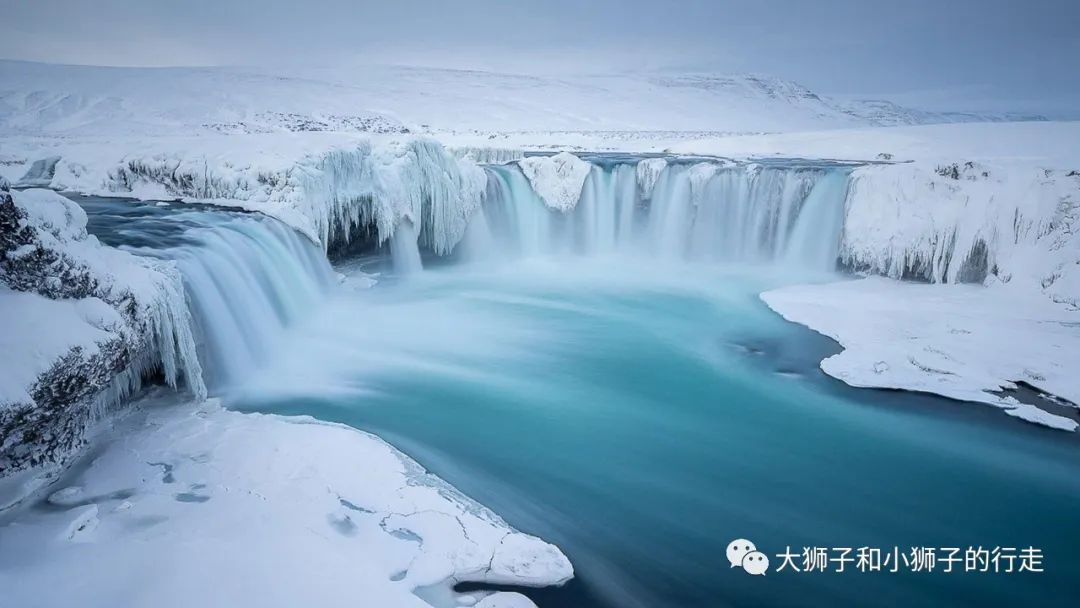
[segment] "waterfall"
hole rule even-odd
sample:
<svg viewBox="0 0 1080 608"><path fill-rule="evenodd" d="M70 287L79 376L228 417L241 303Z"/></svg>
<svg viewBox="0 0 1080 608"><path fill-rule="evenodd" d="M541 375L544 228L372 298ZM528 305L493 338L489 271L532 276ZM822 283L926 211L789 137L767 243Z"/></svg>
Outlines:
<svg viewBox="0 0 1080 608"><path fill-rule="evenodd" d="M391 257L395 273L402 276L414 274L422 270L422 263L417 240L418 235L411 221L403 219L396 228L390 240Z"/></svg>
<svg viewBox="0 0 1080 608"><path fill-rule="evenodd" d="M633 162L594 164L583 186L577 205L565 213L551 208L535 193L521 171L513 164L486 168L488 183L481 205L472 216L462 248L468 258L578 254L583 255L637 252L667 259L712 262L769 262L813 270L830 270L835 267L844 214L849 168L841 167L762 166L757 164L725 165L715 162L667 162L656 171L655 159L648 159L650 171L643 171Z"/></svg>
<svg viewBox="0 0 1080 608"><path fill-rule="evenodd" d="M124 223L112 221L116 203L87 201L92 225L104 240L146 255L176 262L176 309L155 320L166 381L176 385L183 370L185 383L198 395L224 390L260 366L285 329L324 297L334 279L323 249L332 224L347 232L347 225L398 218L390 228L378 225L379 240L387 239L395 273L403 276L422 271L421 248L475 262L544 256L643 255L677 261L730 263L765 262L803 270L826 271L836 267L851 168L841 166L784 164L736 164L717 161L622 157L591 163L574 204L552 208L517 165L474 166L479 178L432 146L412 146L410 168L392 189L378 180L340 177L350 171L368 177L373 166L368 155L334 157L337 179L326 182L358 189L337 192L334 222L327 216L319 225L323 242L317 244L274 219L249 214L170 211L154 206L123 210ZM184 359L182 366L173 362L169 320L187 318L182 309L186 300L194 338L176 346ZM398 215L374 213L414 186L418 189L406 199L408 210ZM137 376L118 384L120 390L137 384ZM141 377L142 366L131 373Z"/></svg>
<svg viewBox="0 0 1080 608"><path fill-rule="evenodd" d="M575 232L581 242L584 253L595 254L615 251L621 242L627 242L631 237L634 208L637 203L636 171L630 165L618 165L611 171L595 165L586 180L578 207L572 218L576 223Z"/></svg>
<svg viewBox="0 0 1080 608"><path fill-rule="evenodd" d="M806 198L790 237L790 245L784 250L789 263L796 264L801 260L815 267L828 269L835 265L837 259L842 228L842 222L835 219L835 202L846 200L848 185L848 177L846 173L833 171L818 180Z"/></svg>
<svg viewBox="0 0 1080 608"><path fill-rule="evenodd" d="M140 254L175 260L181 274L188 304L195 327L198 353L205 383L212 389L221 389L240 379L264 362L283 330L321 300L333 281L333 274L321 250L289 227L269 218L250 216L233 216L226 221L212 221L184 233L182 244L162 249L139 249Z"/></svg>
<svg viewBox="0 0 1080 608"><path fill-rule="evenodd" d="M556 238L553 232L555 224L561 219L560 215L550 210L533 190L525 176L515 167L501 166L487 169L488 184L483 203L483 208L477 213L482 213L489 228L494 236L500 253L512 253L526 257L530 257L551 252L556 248Z"/></svg>

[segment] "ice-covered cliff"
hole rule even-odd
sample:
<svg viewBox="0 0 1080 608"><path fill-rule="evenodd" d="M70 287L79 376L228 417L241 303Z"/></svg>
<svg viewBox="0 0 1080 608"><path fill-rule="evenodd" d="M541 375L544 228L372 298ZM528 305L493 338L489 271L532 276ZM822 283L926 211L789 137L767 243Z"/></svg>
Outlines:
<svg viewBox="0 0 1080 608"><path fill-rule="evenodd" d="M1069 170L982 165L969 160L932 166L920 163L863 167L852 173L840 252L843 263L855 269L892 277L943 283L972 282L999 283L1034 292L1042 291L1054 301L1076 307L1080 304L1080 174Z"/></svg>
<svg viewBox="0 0 1080 608"><path fill-rule="evenodd" d="M276 138L200 138L193 140L165 140L155 145L126 146L123 140L102 145L32 143L18 159L7 164L19 186L47 186L53 189L148 199L190 199L256 210L280 219L328 248L346 243L357 236L369 236L381 243L392 237L395 227L405 219L420 227L419 244L445 254L462 238L469 217L479 204L487 179L475 161L459 157L431 139L416 138L374 142L364 138L331 136L301 142Z"/></svg>
<svg viewBox="0 0 1080 608"><path fill-rule="evenodd" d="M86 215L78 205L48 190L28 190L14 193L0 191L0 309L0 339L6 362L0 370L0 476L28 466L60 462L81 445L86 428L106 409L123 401L150 374L160 374L168 385L184 387L200 399L206 395L180 275L174 264L137 257L102 245L86 232Z"/></svg>

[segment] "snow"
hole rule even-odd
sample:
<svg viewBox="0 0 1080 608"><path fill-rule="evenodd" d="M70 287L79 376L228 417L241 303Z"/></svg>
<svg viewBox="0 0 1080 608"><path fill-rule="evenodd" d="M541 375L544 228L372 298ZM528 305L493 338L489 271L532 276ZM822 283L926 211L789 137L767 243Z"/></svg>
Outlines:
<svg viewBox="0 0 1080 608"><path fill-rule="evenodd" d="M212 400L197 407L146 404L122 420L103 439L106 448L66 474L48 498L49 509L26 509L9 514L2 528L4 551L0 552L0 582L7 602L24 607L87 605L224 606L234 605L293 606L428 606L423 597L455 599L449 587L459 581L534 586L561 584L574 575L569 561L556 547L512 528L490 511L465 497L377 437L343 426L313 420L228 412ZM534 606L522 595L471 591L469 597L485 606Z"/></svg>
<svg viewBox="0 0 1080 608"><path fill-rule="evenodd" d="M397 66L353 66L347 69L206 67L202 68L111 68L0 61L0 132L64 135L162 135L222 133L228 134L315 131L329 131L382 134L535 131L539 130L618 131L692 130L722 132L755 132L965 120L979 117L923 113L896 105L830 100L794 82L761 76L687 73L544 76Z"/></svg>
<svg viewBox="0 0 1080 608"><path fill-rule="evenodd" d="M0 403L20 403L32 400L28 392L29 387L61 357L75 347L82 347L89 355L97 351L97 344L118 337L114 327L123 322L118 313L103 301L95 297L73 300L54 300L32 293L13 291L0 284L0 348L4 355L4 363L0 368Z"/></svg>
<svg viewBox="0 0 1080 608"><path fill-rule="evenodd" d="M27 214L24 223L38 229L39 244L68 258L97 283L97 290L110 304L97 297L41 302L47 299L36 294L16 293L4 287L3 303L27 315L26 319L42 323L27 332L26 322L19 315L4 315L3 324L8 325L5 340L5 353L15 360L24 358L35 363L18 373L4 374L0 396L25 396L29 370L40 370L65 344L70 347L84 345L92 338L125 336L129 340L138 340L115 311L130 295L143 310L151 335L140 337L151 342L149 352L157 361L135 361L132 368L161 365L167 381L175 387L181 379L197 395L205 395L180 278L174 264L139 257L101 244L96 237L86 234L86 213L75 203L49 190L32 189L13 193L14 205ZM43 309L56 314L54 318L43 315ZM59 288L62 279L51 277ZM0 403L13 402L0 397ZM117 388L126 395L127 388Z"/></svg>
<svg viewBox="0 0 1080 608"><path fill-rule="evenodd" d="M168 386L186 389L197 398L205 397L206 391L181 277L174 263L143 258L104 246L86 232L86 215L79 206L50 190L28 190L0 196L0 210L5 230L0 237L0 340L6 362L0 372L0 471L9 474L29 467L61 465L84 445L86 431L111 408L120 404L151 374L160 374ZM18 495L0 497L2 504L18 499Z"/></svg>
<svg viewBox="0 0 1080 608"><path fill-rule="evenodd" d="M913 284L876 277L827 284L793 286L763 293L761 299L787 320L804 325L837 341L845 350L821 362L822 371L851 385L928 392L959 400L981 402L1002 408L1010 415L1058 429L1075 431L1077 421L1018 401L1012 397L995 395L991 392L1016 388L1016 382L1025 382L1049 394L1080 404L1080 313L1028 291L1001 286Z"/></svg>
<svg viewBox="0 0 1080 608"><path fill-rule="evenodd" d="M583 186L591 170L591 164L567 152L561 152L552 156L534 156L517 161L533 189L549 207L558 211L565 212L572 210L580 199Z"/></svg>
<svg viewBox="0 0 1080 608"><path fill-rule="evenodd" d="M668 165L667 160L663 158L648 158L639 161L636 167L636 173L639 191L643 200L649 200L661 175Z"/></svg>
<svg viewBox="0 0 1080 608"><path fill-rule="evenodd" d="M1080 267L1080 176L1050 169L1019 169L968 162L936 166L933 171L919 164L864 167L855 171L849 190L841 255L847 264L895 278L915 276L935 282L955 283L982 264L996 281L1030 282L1032 290L1051 289L1053 299L1078 304L1080 293L1068 289Z"/></svg>

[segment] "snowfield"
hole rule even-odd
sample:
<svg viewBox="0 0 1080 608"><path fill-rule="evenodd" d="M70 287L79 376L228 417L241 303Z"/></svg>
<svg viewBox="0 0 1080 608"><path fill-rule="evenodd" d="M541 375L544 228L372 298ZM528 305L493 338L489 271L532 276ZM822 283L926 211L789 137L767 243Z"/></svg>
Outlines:
<svg viewBox="0 0 1080 608"><path fill-rule="evenodd" d="M1 529L0 586L11 606L240 606L432 606L534 606L521 594L482 592L455 594L450 587L460 581L531 586L562 584L574 574L570 563L556 547L513 529L489 510L467 498L376 437L351 428L313 420L228 412L211 399L201 405L155 407L152 403L119 420L103 439L105 450L70 469L41 499L43 504Z"/></svg>
<svg viewBox="0 0 1080 608"><path fill-rule="evenodd" d="M92 135L156 135L200 133L232 134L311 131L367 133L501 133L538 130L754 132L1010 119L1002 116L921 112L882 102L838 101L823 97L794 82L754 75L680 74L632 74L553 77L397 66L357 66L347 69L266 70L255 68L107 68L0 61L0 132L11 134Z"/></svg>

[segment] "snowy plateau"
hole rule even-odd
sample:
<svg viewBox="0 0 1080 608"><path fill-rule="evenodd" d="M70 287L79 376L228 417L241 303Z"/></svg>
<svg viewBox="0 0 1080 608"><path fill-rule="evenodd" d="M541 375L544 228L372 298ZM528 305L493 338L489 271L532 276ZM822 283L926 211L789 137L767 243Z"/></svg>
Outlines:
<svg viewBox="0 0 1080 608"><path fill-rule="evenodd" d="M364 237L378 244L401 241L442 256L469 239L473 219L494 187L490 166L514 166L543 204L562 215L602 198L591 177L605 157L633 156L633 169L614 173L638 201L666 200L684 184L687 214L708 188L761 184L776 160L811 159L845 166L836 248L823 252L828 264L853 276L769 290L759 297L779 315L835 339L845 350L821 362L822 371L853 386L921 391L997 407L1020 419L1068 432L1078 427L1080 348L1080 122L1012 121L1016 116L921 112L885 102L837 102L791 82L771 78L701 74L548 78L466 71L380 67L288 73L232 68L95 68L0 61L0 440L0 509L36 493L56 508L33 513L2 531L0 588L22 590L14 606L67 606L76 595L94 605L226 605L238 597L268 606L343 605L347 595L365 595L373 606L531 606L532 601L513 591L455 593L457 582L526 586L560 585L574 576L571 564L555 546L517 530L373 435L314 420L232 412L207 395L177 266L103 245L86 231L86 213L58 192L223 206L273 216L327 253ZM189 410L141 405L120 415L117 410L153 373L192 396ZM130 588L116 571L168 553L169 563ZM243 563L232 588L206 589L213 564ZM300 556L312 580L275 580L287 556ZM766 183L785 192L810 188L803 174ZM80 452L96 434L112 438L89 460ZM1019 397L1026 386L1056 405L1047 409ZM199 517L184 509L186 502L203 502ZM55 577L80 583L58 588Z"/></svg>

